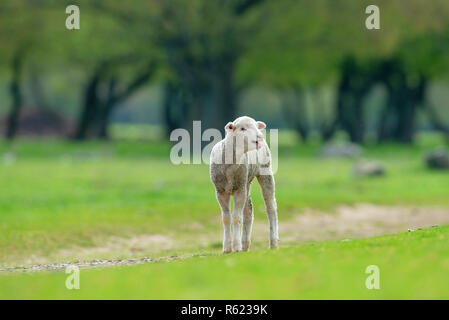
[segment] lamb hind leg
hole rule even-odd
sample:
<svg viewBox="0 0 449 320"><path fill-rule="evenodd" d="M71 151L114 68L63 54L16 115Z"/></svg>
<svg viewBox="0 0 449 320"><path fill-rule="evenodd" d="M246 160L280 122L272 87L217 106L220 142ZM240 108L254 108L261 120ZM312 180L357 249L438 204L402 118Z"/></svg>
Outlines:
<svg viewBox="0 0 449 320"><path fill-rule="evenodd" d="M262 175L258 177L258 181L261 187L265 204L269 222L270 228L270 248L273 249L278 247L279 238L278 233L278 223L277 206L275 196L275 186L274 177L271 175Z"/></svg>
<svg viewBox="0 0 449 320"><path fill-rule="evenodd" d="M218 201L221 208L223 227L224 227L223 244L223 252L228 253L232 252L231 224L230 203L230 195L225 193L218 193L218 191L216 195Z"/></svg>
<svg viewBox="0 0 449 320"><path fill-rule="evenodd" d="M248 193L246 204L244 209L243 218L243 222L242 243L242 250L244 251L248 251L250 247L251 241L251 236L253 220L253 208L251 198Z"/></svg>

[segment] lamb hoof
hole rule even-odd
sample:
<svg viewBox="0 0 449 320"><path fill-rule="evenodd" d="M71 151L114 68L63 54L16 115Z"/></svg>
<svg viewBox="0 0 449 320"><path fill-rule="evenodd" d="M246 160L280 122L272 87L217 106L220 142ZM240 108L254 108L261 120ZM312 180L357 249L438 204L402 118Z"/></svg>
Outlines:
<svg viewBox="0 0 449 320"><path fill-rule="evenodd" d="M224 245L223 248L223 253L230 253L232 252L232 248L231 245Z"/></svg>
<svg viewBox="0 0 449 320"><path fill-rule="evenodd" d="M278 240L274 240L276 241L270 241L270 245L269 248L272 249L277 249L278 247Z"/></svg>
<svg viewBox="0 0 449 320"><path fill-rule="evenodd" d="M242 246L242 251L249 251L250 247L250 243L243 243Z"/></svg>
<svg viewBox="0 0 449 320"><path fill-rule="evenodd" d="M234 246L233 248L233 252L238 252L242 251L242 247L240 246Z"/></svg>

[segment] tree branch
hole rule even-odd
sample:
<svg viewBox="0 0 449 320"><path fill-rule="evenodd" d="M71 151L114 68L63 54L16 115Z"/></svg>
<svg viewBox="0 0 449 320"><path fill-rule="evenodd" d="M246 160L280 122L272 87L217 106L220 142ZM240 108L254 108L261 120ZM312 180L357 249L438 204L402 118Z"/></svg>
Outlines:
<svg viewBox="0 0 449 320"><path fill-rule="evenodd" d="M147 83L156 70L157 63L153 61L145 69L142 73L136 76L124 90L120 93L112 96L109 102L114 105L126 99L141 87Z"/></svg>
<svg viewBox="0 0 449 320"><path fill-rule="evenodd" d="M251 9L256 6L259 5L265 1L266 0L243 0L245 1L240 1L235 7L234 11L236 14L237 15L242 15L246 13Z"/></svg>

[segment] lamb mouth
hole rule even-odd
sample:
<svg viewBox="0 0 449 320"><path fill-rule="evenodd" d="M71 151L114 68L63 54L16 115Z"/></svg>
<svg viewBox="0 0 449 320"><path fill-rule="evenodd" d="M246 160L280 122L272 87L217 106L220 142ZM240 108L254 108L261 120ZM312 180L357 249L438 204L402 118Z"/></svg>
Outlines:
<svg viewBox="0 0 449 320"><path fill-rule="evenodd" d="M256 148L260 148L261 147L261 143L258 141L254 141L252 142L256 144Z"/></svg>

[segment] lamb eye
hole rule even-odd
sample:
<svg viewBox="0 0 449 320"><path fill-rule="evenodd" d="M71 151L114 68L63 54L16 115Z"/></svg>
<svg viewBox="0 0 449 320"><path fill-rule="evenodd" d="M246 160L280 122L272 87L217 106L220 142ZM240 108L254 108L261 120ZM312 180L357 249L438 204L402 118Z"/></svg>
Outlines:
<svg viewBox="0 0 449 320"><path fill-rule="evenodd" d="M242 127L241 130L241 131L245 131L247 129Z"/></svg>

